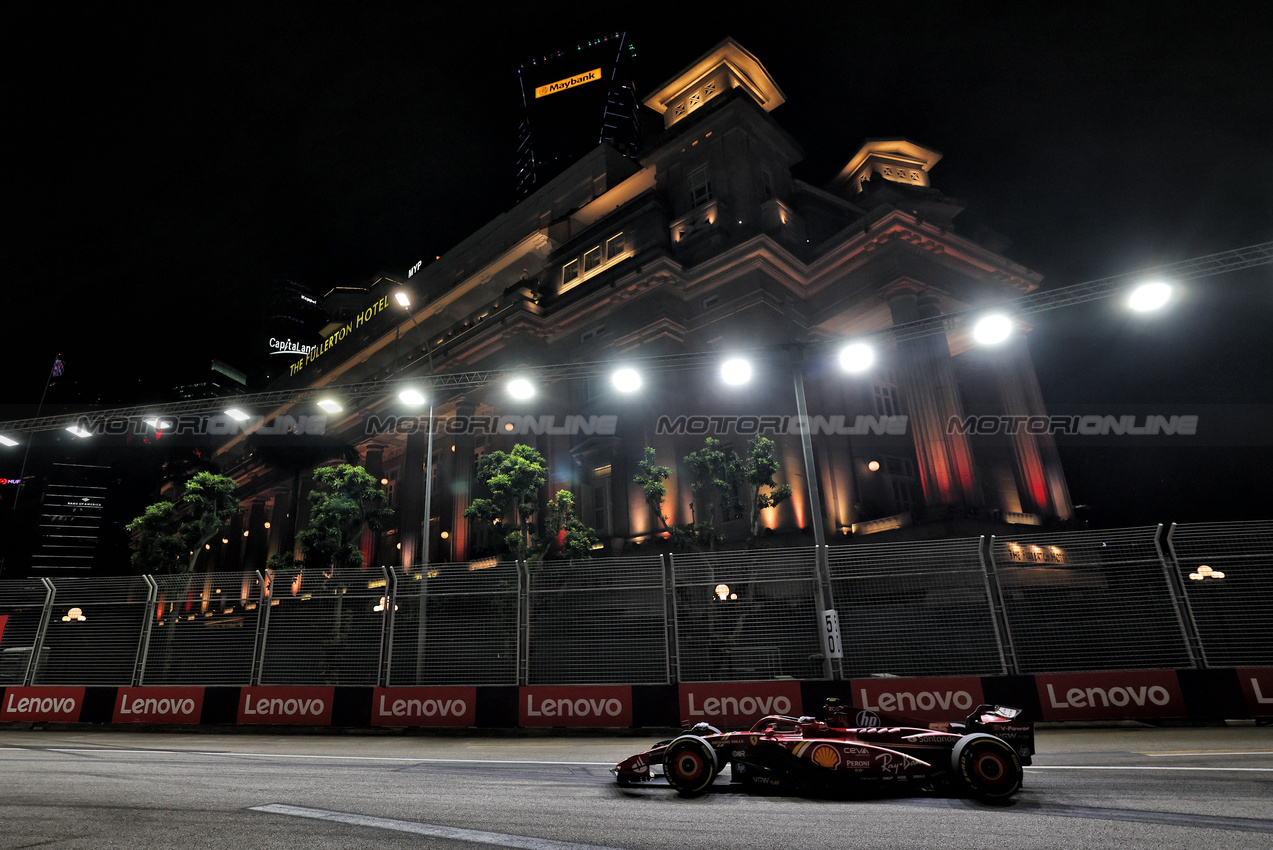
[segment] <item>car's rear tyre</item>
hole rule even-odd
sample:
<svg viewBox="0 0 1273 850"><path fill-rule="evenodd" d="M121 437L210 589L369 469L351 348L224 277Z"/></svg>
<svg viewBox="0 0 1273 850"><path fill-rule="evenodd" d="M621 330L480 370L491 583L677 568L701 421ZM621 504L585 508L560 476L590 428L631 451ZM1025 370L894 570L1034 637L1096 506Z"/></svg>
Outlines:
<svg viewBox="0 0 1273 850"><path fill-rule="evenodd" d="M669 784L683 795L701 794L714 780L718 772L715 749L702 737L691 735L683 735L670 743L664 753L664 774Z"/></svg>
<svg viewBox="0 0 1273 850"><path fill-rule="evenodd" d="M1003 802L1019 791L1022 785L1023 771L1018 755L1011 746L999 738L985 734L974 734L963 737L952 750L952 765L958 785L970 796L984 802Z"/></svg>

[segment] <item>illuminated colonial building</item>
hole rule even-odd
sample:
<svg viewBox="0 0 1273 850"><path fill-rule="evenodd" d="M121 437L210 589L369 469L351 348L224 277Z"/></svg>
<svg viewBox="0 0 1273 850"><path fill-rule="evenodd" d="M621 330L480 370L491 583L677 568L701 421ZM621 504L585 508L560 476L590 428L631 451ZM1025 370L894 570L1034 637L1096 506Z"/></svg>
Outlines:
<svg viewBox="0 0 1273 850"><path fill-rule="evenodd" d="M637 163L604 143L409 280L379 279L278 387L330 390L344 409L329 416L325 437L307 439L316 456L337 443L348 445L390 491L397 527L364 543L370 563L419 564L425 520L425 468L434 474L427 535L431 561L466 560L490 552L494 536L462 517L475 493L475 460L485 451L531 443L549 460L548 494L566 487L611 552L649 545L664 531L632 480L645 445L672 471L664 514L673 525L691 521L691 497L681 459L711 435L741 452L756 431L775 440L793 498L763 515L764 528L789 544L812 543L815 522L833 544L879 530L916 526L912 534L968 533L968 522L1046 522L1071 517L1067 489L1050 436L1024 433L977 436L962 426L970 412L1026 416L1046 413L1020 328L1000 347L976 347L959 324L935 334L895 333L936 317L1033 291L1041 277L953 230L960 207L929 182L941 154L906 139L872 140L847 154L845 167L820 188L791 177L802 151L771 114L786 98L758 59L728 39L644 99L665 123ZM269 550L286 546L305 503L305 439L300 449L257 450L251 437L237 437L220 450L221 465L239 480L253 529L270 519ZM429 463L426 408L405 409L395 393L365 393L365 382L576 363L529 400L511 400L502 383L433 392L435 436ZM807 470L795 417L797 384L806 392L822 517L811 516ZM713 368L677 368L746 350L754 352L756 372L747 387L726 386ZM844 374L835 364L836 341L868 334L878 349L873 367L858 375ZM622 395L589 364L646 365L641 391ZM721 530L739 546L748 535L747 520L727 518ZM266 416L318 414L311 401L255 413ZM363 394L340 400L339 387L361 383ZM410 309L395 302L398 290L409 295Z"/></svg>

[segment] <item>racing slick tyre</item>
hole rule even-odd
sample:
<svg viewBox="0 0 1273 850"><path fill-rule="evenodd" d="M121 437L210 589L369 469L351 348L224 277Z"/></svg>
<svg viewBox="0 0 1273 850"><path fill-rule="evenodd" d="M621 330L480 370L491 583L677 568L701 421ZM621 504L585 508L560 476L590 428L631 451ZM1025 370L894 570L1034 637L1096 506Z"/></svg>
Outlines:
<svg viewBox="0 0 1273 850"><path fill-rule="evenodd" d="M683 795L692 795L701 793L713 782L719 770L714 749L710 743L702 737L691 735L684 735L673 740L664 752L664 774L669 784Z"/></svg>
<svg viewBox="0 0 1273 850"><path fill-rule="evenodd" d="M958 785L970 796L983 802L1004 802L1022 788L1023 770L1018 756L1013 747L997 737L986 734L972 734L963 737L954 747L951 754L952 766Z"/></svg>

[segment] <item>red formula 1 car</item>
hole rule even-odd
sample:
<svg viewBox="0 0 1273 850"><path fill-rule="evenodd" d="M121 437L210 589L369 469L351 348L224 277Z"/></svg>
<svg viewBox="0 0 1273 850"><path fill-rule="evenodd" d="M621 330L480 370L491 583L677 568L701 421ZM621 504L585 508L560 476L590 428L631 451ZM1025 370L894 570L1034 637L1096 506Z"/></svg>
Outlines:
<svg viewBox="0 0 1273 850"><path fill-rule="evenodd" d="M950 789L985 802L1002 802L1022 788L1023 764L1029 764L1034 751L1033 725L1019 721L1019 709L982 704L964 721L938 725L937 729L891 725L874 712L852 710L831 699L825 707L826 720L770 715L757 722L749 731L723 732L703 722L689 732L622 761L612 770L621 786L652 780L659 766L668 784L686 796L706 792L726 765L730 767L731 782L749 787L810 793L877 788Z"/></svg>

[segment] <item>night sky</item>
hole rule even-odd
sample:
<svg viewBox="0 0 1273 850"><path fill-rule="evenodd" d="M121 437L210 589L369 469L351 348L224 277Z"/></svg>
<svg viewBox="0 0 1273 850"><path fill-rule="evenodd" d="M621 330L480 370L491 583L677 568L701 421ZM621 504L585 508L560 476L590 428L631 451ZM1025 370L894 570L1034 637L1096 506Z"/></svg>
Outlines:
<svg viewBox="0 0 1273 850"><path fill-rule="evenodd" d="M796 175L817 186L831 179L866 138L904 136L943 152L933 185L967 203L966 226L987 225L1011 241L1004 253L1059 286L1266 241L1273 237L1273 15L1265 4L921 4L891 10L867 4L773 4L773 12L720 23L681 4L516 4L516 11L434 12L434 3L226 3L176 8L39 4L5 12L7 215L2 299L6 402L36 402L55 355L61 352L69 377L126 398L127 389L201 376L214 356L246 369L263 349L264 298L272 281L288 277L317 289L364 283L440 254L512 204L517 64L605 33L625 29L637 47L636 88L641 97L730 34L764 63L789 98L773 115L807 151ZM1273 405L1273 365L1265 347L1273 314L1273 269L1266 267L1195 283L1167 316L1132 322L1109 301L1036 316L1031 348L1049 405L1148 405L1164 413L1190 413L1189 406ZM1234 497L1227 488L1250 485L1257 462L1273 469L1272 428L1254 425L1224 438L1231 446L1065 448L1063 453L1075 502L1094 503L1096 521L1128 522L1268 516L1262 487Z"/></svg>

